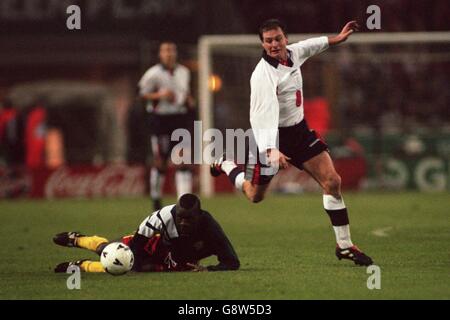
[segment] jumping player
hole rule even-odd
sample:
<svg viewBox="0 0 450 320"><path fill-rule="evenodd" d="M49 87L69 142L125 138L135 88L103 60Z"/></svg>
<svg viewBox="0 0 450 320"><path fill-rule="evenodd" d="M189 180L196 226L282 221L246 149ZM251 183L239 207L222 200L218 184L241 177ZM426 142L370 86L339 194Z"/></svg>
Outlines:
<svg viewBox="0 0 450 320"><path fill-rule="evenodd" d="M314 131L310 130L304 118L303 101L303 81L300 68L307 59L322 52L329 47L344 42L354 32L358 30L358 24L354 21L348 22L337 36L312 38L289 45L285 25L278 20L272 19L264 22L259 29L259 35L263 49L262 58L255 68L251 77L250 121L258 149L255 163L246 165L245 171L224 155L211 165L211 175L217 176L224 172L236 188L244 193L249 200L255 203L262 201L271 180L275 173L266 173L270 167L287 168L290 164L301 170L305 171L316 180L323 190L323 205L330 218L336 237L337 245L335 253L338 259L349 259L360 265L372 265L372 259L359 250L351 241L348 214L341 192L341 179L335 169L326 144Z"/></svg>

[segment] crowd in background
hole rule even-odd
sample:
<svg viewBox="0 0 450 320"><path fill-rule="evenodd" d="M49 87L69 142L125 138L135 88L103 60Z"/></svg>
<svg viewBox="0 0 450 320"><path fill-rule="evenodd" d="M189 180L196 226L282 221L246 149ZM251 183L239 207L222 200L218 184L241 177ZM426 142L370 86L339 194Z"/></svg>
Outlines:
<svg viewBox="0 0 450 320"><path fill-rule="evenodd" d="M427 46L413 46L416 55L404 51L398 58L386 62L382 59L371 61L354 59L349 64L339 63L344 94L340 94L336 107L344 112L345 126L375 126L392 131L409 131L422 128L431 128L435 130L450 125L450 120L448 109L450 102L450 93L448 89L450 82L450 55L444 51L431 52L432 45ZM420 60L420 53L428 60ZM442 56L437 61L432 60L437 56ZM378 53L374 52L372 57L376 58Z"/></svg>
<svg viewBox="0 0 450 320"><path fill-rule="evenodd" d="M300 2L293 0L263 2L256 0L249 1L235 1L238 12L245 13L245 25L252 33L259 24L262 16L267 17L277 17L283 19L289 26L288 30L292 33L310 33L337 32L345 21L355 19L361 23L364 31L365 21L369 15L365 12L370 5L376 5L380 7L382 32L428 31L449 30L449 23L450 8L448 1L442 0L420 1L414 0L383 0L379 1L365 0L338 0L330 1L326 0L306 1Z"/></svg>

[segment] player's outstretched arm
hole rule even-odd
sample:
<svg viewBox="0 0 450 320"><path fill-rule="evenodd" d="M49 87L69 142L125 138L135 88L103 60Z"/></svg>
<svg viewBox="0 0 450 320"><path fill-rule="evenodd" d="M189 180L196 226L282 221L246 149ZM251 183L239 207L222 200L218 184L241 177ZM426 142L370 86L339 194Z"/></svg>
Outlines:
<svg viewBox="0 0 450 320"><path fill-rule="evenodd" d="M205 212L206 216L207 222L204 227L204 231L205 239L209 247L209 251L214 255L216 255L220 264L207 266L206 269L202 267L192 270L195 271L217 271L238 270L240 266L240 262L238 257L230 241L223 230L218 222L213 218L211 214Z"/></svg>
<svg viewBox="0 0 450 320"><path fill-rule="evenodd" d="M355 21L349 21L343 28L340 33L336 36L330 36L328 37L329 45L331 46L339 44L347 40L348 37L354 32L359 31L359 24Z"/></svg>

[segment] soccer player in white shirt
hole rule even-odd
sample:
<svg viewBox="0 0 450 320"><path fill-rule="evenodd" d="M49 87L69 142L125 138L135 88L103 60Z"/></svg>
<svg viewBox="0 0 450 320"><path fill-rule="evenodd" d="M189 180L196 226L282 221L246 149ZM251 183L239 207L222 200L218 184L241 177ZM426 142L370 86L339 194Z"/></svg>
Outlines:
<svg viewBox="0 0 450 320"><path fill-rule="evenodd" d="M150 187L154 210L161 209L161 196L169 157L176 142L171 141L171 135L173 131L179 128L189 129L192 125L193 121L192 113L194 104L189 92L190 78L190 71L184 66L177 63L177 48L174 42L162 42L159 49L159 56L160 62L146 71L139 82L139 89L140 97L145 100L146 109L149 114L150 139L153 158L153 165L150 172ZM192 191L192 169L187 165L182 165L177 168L175 176L177 192L178 197Z"/></svg>
<svg viewBox="0 0 450 320"><path fill-rule="evenodd" d="M251 88L250 121L257 147L257 161L253 164L246 163L245 173L234 161L223 156L211 165L211 174L215 176L226 173L235 187L243 192L249 200L255 203L262 201L274 173L267 173L271 166L284 169L291 165L305 171L315 179L323 189L323 200L324 208L329 216L335 232L337 244L336 255L340 259L349 259L360 265L371 265L372 259L359 250L351 241L348 214L341 193L341 178L335 169L326 144L314 130L310 130L304 118L303 105L303 82L300 67L307 59L323 51L329 47L344 42L354 32L358 30L358 24L354 21L348 22L337 36L312 38L289 45L285 26L279 20L269 19L262 24L259 31L263 52L262 58L255 68L250 81Z"/></svg>

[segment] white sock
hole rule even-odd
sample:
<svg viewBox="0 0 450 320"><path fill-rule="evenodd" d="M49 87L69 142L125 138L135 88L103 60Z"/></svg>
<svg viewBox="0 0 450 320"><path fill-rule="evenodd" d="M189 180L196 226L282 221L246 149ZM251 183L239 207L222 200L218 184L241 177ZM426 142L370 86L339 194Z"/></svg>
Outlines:
<svg viewBox="0 0 450 320"><path fill-rule="evenodd" d="M177 170L175 174L175 178L177 194L178 198L187 193L192 193L192 173L189 171L185 171Z"/></svg>
<svg viewBox="0 0 450 320"><path fill-rule="evenodd" d="M339 248L343 249L348 248L353 246L353 244L351 240L350 231L350 226L348 225L344 225L342 226L333 226L334 231L336 236L336 241L339 247Z"/></svg>
<svg viewBox="0 0 450 320"><path fill-rule="evenodd" d="M235 186L237 190L242 191L243 189L243 184L245 180L245 174L243 171L236 176L235 182Z"/></svg>
<svg viewBox="0 0 450 320"><path fill-rule="evenodd" d="M157 168L152 168L150 174L150 195L152 199L160 199L162 194L163 187L165 178L165 175L160 173Z"/></svg>
<svg viewBox="0 0 450 320"><path fill-rule="evenodd" d="M344 202L343 197L337 198L332 195L324 194L323 199L324 208L330 216L333 224L333 220L342 215L346 216L348 222L348 215L346 207ZM335 233L337 245L342 249L351 247L353 244L351 240L350 229L349 223L344 225L332 225Z"/></svg>
<svg viewBox="0 0 450 320"><path fill-rule="evenodd" d="M332 195L326 194L324 194L323 197L323 203L325 210L338 210L346 208L343 198L337 198Z"/></svg>
<svg viewBox="0 0 450 320"><path fill-rule="evenodd" d="M227 177L233 169L237 167L237 165L233 162L235 161L228 160L224 160L221 166L222 170L226 173Z"/></svg>

